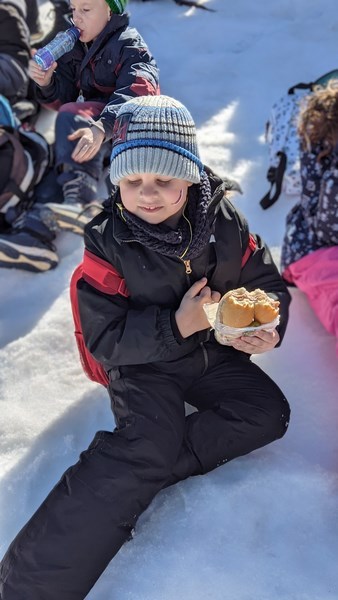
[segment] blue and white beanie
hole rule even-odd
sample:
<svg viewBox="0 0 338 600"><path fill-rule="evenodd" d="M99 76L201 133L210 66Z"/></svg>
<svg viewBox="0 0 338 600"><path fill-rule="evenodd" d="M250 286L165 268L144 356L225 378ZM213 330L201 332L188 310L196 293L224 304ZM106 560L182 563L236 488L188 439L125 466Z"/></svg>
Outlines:
<svg viewBox="0 0 338 600"><path fill-rule="evenodd" d="M131 174L152 173L185 180L194 183L199 183L203 165L200 159L197 145L195 125L191 115L184 105L172 98L162 95L156 96L141 96L130 100L123 104L119 110L115 121L112 140L113 144L111 158L110 177L113 184L118 184L121 179Z"/></svg>

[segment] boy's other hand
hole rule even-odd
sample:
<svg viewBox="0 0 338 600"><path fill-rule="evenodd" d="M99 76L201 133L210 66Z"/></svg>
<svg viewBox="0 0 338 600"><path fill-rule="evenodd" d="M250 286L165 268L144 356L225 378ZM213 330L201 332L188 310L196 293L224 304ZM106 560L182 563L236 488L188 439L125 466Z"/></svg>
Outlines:
<svg viewBox="0 0 338 600"><path fill-rule="evenodd" d="M221 296L219 292L213 291L207 285L207 278L205 277L193 284L183 297L180 306L175 314L176 322L179 331L183 338L186 338L199 331L210 328L209 322L203 309L203 305L207 303L218 302Z"/></svg>
<svg viewBox="0 0 338 600"><path fill-rule="evenodd" d="M256 332L254 336L244 336L234 339L231 345L236 349L249 354L261 354L266 352L272 349L276 346L280 339L279 332L275 329L270 331L264 330L260 330Z"/></svg>
<svg viewBox="0 0 338 600"><path fill-rule="evenodd" d="M68 136L68 139L72 141L78 140L72 154L72 159L78 163L82 163L91 160L97 153L100 149L104 139L104 133L99 128L93 127L86 127L78 129Z"/></svg>

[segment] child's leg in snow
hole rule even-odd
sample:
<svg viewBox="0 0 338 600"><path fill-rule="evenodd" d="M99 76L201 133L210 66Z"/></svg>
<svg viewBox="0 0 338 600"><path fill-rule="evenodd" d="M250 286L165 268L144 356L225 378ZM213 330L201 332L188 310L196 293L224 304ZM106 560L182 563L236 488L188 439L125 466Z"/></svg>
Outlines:
<svg viewBox="0 0 338 600"><path fill-rule="evenodd" d="M79 462L66 472L47 498L12 543L2 562L0 580L0 596L2 600L65 600L85 598L91 588L123 543L128 539L137 519L166 481L176 461L182 442L184 430L184 403L178 386L166 375L155 379L151 372L134 380L132 370L126 370L122 377L120 371L115 371L116 379L111 385L116 416L121 428L112 432L98 432L89 448L81 454Z"/></svg>
<svg viewBox="0 0 338 600"><path fill-rule="evenodd" d="M199 410L187 416L184 440L178 460L166 485L170 485L190 476L205 473L235 458L246 454L283 436L286 431L290 414L289 406L281 390L259 367L250 360L249 356L232 349L224 349L223 355L213 346L208 349L209 368L200 378L196 378L185 397L187 402Z"/></svg>

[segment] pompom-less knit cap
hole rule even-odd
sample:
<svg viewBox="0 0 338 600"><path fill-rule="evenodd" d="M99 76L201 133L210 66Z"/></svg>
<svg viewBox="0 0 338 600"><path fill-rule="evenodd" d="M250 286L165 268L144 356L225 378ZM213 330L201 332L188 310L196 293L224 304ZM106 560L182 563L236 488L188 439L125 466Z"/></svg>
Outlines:
<svg viewBox="0 0 338 600"><path fill-rule="evenodd" d="M106 0L106 1L112 12L117 14L121 14L125 11L124 10L127 3L127 0Z"/></svg>
<svg viewBox="0 0 338 600"><path fill-rule="evenodd" d="M117 114L112 138L113 146L111 157L110 177L113 184L118 184L121 179L131 174L150 173L181 179L194 183L199 183L203 165L200 159L197 145L195 125L191 115L184 105L178 101L167 96L143 96L132 99L123 104Z"/></svg>

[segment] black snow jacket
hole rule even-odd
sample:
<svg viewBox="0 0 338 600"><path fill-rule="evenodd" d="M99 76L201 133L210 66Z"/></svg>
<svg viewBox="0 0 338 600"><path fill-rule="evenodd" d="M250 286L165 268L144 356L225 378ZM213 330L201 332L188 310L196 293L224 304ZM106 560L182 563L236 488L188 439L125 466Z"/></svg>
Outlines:
<svg viewBox="0 0 338 600"><path fill-rule="evenodd" d="M125 281L130 294L128 298L121 295L109 296L95 289L81 278L78 283L79 309L85 343L92 354L108 371L115 366L150 363L160 361L172 361L189 353L201 343L208 341L214 335L206 329L183 340L177 329L174 315L184 295L194 282L206 275L210 288L223 294L229 290L242 286L252 290L259 287L272 295L280 301L281 322L278 329L282 339L287 324L290 295L273 261L269 250L258 235L254 236L257 245L246 264L241 268L242 258L249 244L249 231L247 221L224 195L226 183L208 171L213 193L209 209L215 213L214 230L209 243L198 257L190 261L188 274L185 262L179 258L166 256L149 249L132 239L132 234L118 214L116 203L119 194L118 190L109 206L85 228L85 245L88 250L113 265ZM192 185L189 194L194 193Z"/></svg>

